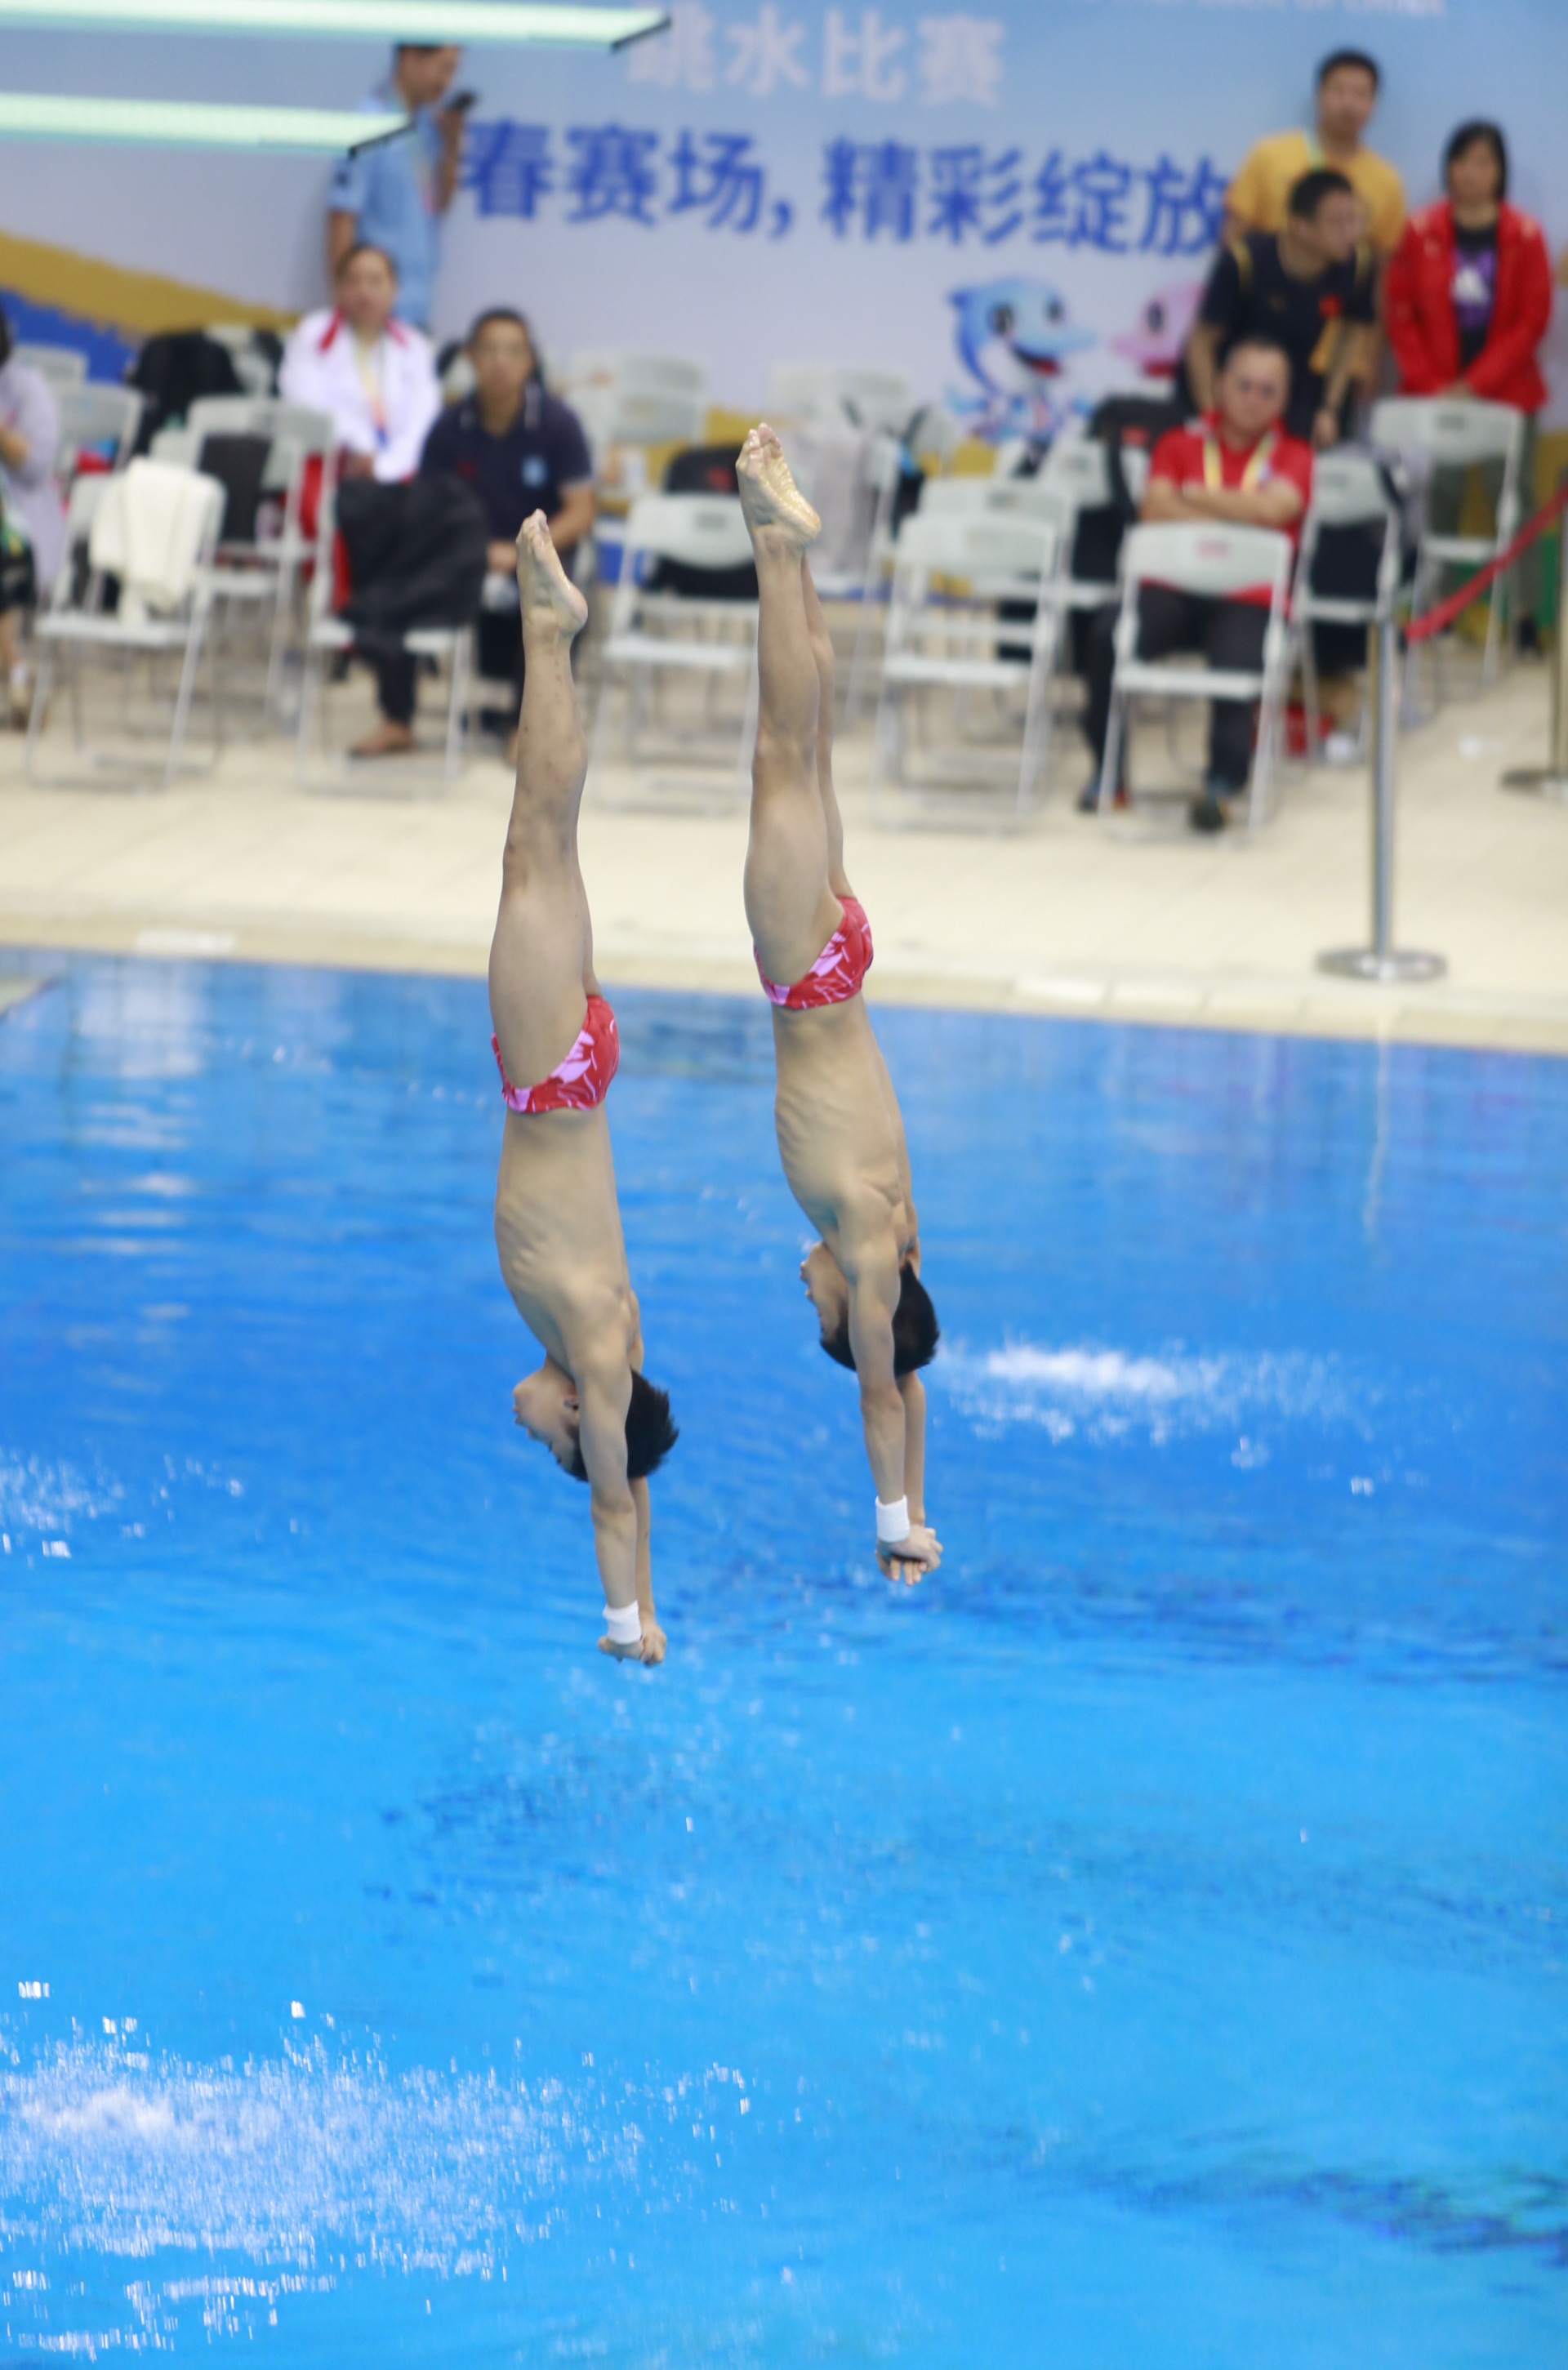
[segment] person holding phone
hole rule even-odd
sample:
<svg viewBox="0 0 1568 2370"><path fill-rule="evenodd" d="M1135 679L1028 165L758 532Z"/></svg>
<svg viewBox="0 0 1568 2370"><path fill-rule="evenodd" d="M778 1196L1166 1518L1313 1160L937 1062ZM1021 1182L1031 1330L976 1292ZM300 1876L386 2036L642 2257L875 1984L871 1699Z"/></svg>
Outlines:
<svg viewBox="0 0 1568 2370"><path fill-rule="evenodd" d="M398 280L397 317L428 332L439 260L439 224L456 190L464 122L474 95L464 91L446 100L462 54L455 46L404 43L394 49L391 74L363 102L364 111L380 114L402 107L412 120L411 131L342 159L334 174L329 195L327 261L329 281L335 282L339 266L351 247L372 245L391 258Z"/></svg>

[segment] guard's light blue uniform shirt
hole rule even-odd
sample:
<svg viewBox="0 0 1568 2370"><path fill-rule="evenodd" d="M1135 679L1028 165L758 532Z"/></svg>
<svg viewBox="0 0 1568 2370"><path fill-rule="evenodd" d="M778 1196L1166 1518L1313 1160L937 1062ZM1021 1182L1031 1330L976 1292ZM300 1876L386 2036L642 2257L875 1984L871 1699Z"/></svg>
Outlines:
<svg viewBox="0 0 1568 2370"><path fill-rule="evenodd" d="M417 110L412 132L340 162L331 181L329 208L353 213L357 221L356 237L383 248L391 258L398 274L397 316L427 330L432 315L439 252L439 219L434 207L443 145L432 109ZM362 112L383 114L404 105L399 94L386 84L363 102Z"/></svg>

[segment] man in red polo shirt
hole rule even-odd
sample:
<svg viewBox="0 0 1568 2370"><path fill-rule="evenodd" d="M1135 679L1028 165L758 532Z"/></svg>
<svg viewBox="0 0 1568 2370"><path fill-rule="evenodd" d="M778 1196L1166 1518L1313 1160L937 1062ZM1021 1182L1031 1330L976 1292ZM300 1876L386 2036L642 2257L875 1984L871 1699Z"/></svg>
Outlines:
<svg viewBox="0 0 1568 2370"><path fill-rule="evenodd" d="M1215 409L1162 436L1154 448L1139 517L1145 523L1216 521L1276 529L1297 540L1310 494L1312 458L1309 447L1280 429L1290 390L1290 365L1283 348L1266 339L1246 337L1231 348L1216 378ZM1197 596L1152 582L1140 591L1138 656L1144 660L1186 650L1202 651L1213 669L1255 672L1261 667L1270 594L1262 584L1223 600ZM1212 706L1208 768L1205 791L1189 811L1193 828L1212 832L1225 827L1227 802L1244 788L1251 762L1252 712L1250 703L1216 701ZM1096 774L1079 800L1080 811L1094 811L1109 720L1117 612L1101 610L1087 652L1084 729L1096 760Z"/></svg>

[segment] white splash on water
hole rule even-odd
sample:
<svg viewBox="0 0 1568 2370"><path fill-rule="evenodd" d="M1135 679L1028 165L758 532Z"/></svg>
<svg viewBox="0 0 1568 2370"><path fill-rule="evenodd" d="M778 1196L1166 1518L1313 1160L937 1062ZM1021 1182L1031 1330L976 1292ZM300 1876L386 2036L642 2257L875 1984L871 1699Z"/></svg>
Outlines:
<svg viewBox="0 0 1568 2370"><path fill-rule="evenodd" d="M278 2060L203 2065L80 2039L27 2065L0 2026L0 2288L36 2298L38 2327L25 2341L47 2351L170 2342L181 2300L201 2302L207 2332L245 2335L259 2317L275 2320L281 2298L340 2284L358 2272L504 2280L507 2257L585 2216L599 2232L650 2183L667 2200L711 2181L712 2155L685 2137L725 2123L724 2155L752 2103L740 2071L716 2066L662 2084L585 2069L582 2081L525 2080L519 2073L394 2072L375 2054L286 2046ZM63 2331L39 2266L74 2258L146 2263L147 2273L118 2290L128 2314L119 2330ZM194 2256L206 2267L195 2283L178 2264Z"/></svg>
<svg viewBox="0 0 1568 2370"><path fill-rule="evenodd" d="M1109 1441L1136 1433L1158 1444L1179 1435L1228 1430L1259 1417L1327 1424L1355 1423L1371 1406L1373 1394L1355 1388L1340 1362L1297 1352L1191 1354L1178 1347L1157 1356L1086 1344L1045 1347L1025 1342L975 1353L961 1345L940 1357L928 1379L948 1390L958 1408L983 1430L1024 1423L1039 1427L1056 1444L1078 1435Z"/></svg>
<svg viewBox="0 0 1568 2370"><path fill-rule="evenodd" d="M89 1478L66 1463L53 1464L38 1456L0 1447L0 1524L9 1530L44 1534L68 1533L74 1518L91 1521L114 1512L121 1502L124 1494L119 1482L101 1474Z"/></svg>

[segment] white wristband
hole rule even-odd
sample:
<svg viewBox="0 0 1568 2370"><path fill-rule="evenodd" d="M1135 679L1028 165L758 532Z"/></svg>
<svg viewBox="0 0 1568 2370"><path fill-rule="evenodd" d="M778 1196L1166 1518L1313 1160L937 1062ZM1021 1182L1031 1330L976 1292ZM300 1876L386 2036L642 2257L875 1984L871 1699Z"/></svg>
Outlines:
<svg viewBox="0 0 1568 2370"><path fill-rule="evenodd" d="M605 1610L605 1630L614 1643L630 1645L640 1642L641 1634L640 1609L636 1603L625 1607L611 1607L606 1600Z"/></svg>
<svg viewBox="0 0 1568 2370"><path fill-rule="evenodd" d="M908 1512L907 1497L904 1496L890 1504L876 1499L876 1531L879 1547L901 1544L908 1536L911 1527Z"/></svg>

